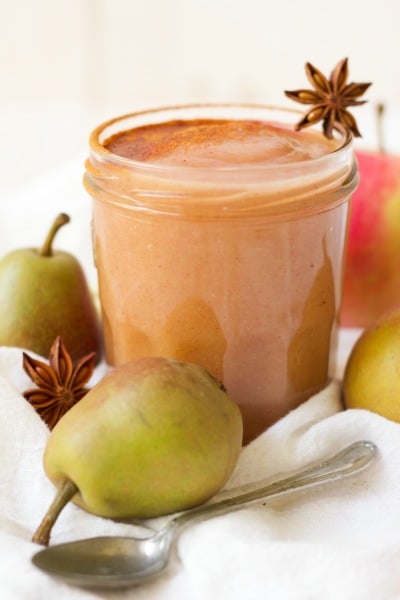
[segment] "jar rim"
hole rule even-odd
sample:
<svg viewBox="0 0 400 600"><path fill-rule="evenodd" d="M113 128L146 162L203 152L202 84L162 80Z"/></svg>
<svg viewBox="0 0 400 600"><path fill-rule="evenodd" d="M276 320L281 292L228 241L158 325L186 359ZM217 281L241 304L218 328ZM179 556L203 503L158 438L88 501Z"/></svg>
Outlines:
<svg viewBox="0 0 400 600"><path fill-rule="evenodd" d="M142 161L121 156L107 149L104 145L105 140L115 133L135 128L135 124L118 129L118 125L132 121L139 120L137 127L141 126L140 119L146 119L146 124L153 124L167 121L167 119L158 120L156 116L175 112L194 111L232 110L243 111L256 111L260 112L272 111L298 118L304 114L300 111L292 108L252 103L188 103L147 109L124 114L113 118L99 124L91 133L89 139L89 146L91 154L98 160L114 165L115 167L136 168L157 174L168 173L195 173L199 175L203 172L222 173L232 174L238 171L259 172L279 169L280 171L291 170L295 166L299 167L302 165L315 168L339 154L351 148L353 139L351 132L346 130L338 141L338 146L325 154L315 157L299 161L290 161L283 163L260 164L223 166L215 165L208 166L168 165ZM197 113L191 117L179 117L185 120L200 118ZM222 117L210 117L213 118L231 118L226 116ZM255 120L255 116L247 118ZM147 121L146 117L151 119L150 123ZM314 127L309 128L315 131Z"/></svg>
<svg viewBox="0 0 400 600"><path fill-rule="evenodd" d="M90 194L119 206L124 206L136 211L185 216L189 218L240 218L268 214L278 218L301 211L308 214L327 210L348 199L358 183L357 167L354 158L351 133L338 134L333 141L338 144L330 151L329 144L326 153L313 158L277 163L238 163L232 166L200 166L144 162L120 156L107 149L104 143L113 135L137 127L177 120L194 120L202 118L265 121L295 130L294 122L302 112L289 108L255 104L231 103L212 103L208 104L186 104L140 111L120 116L105 122L94 129L90 138L90 153L86 165L84 184Z"/></svg>

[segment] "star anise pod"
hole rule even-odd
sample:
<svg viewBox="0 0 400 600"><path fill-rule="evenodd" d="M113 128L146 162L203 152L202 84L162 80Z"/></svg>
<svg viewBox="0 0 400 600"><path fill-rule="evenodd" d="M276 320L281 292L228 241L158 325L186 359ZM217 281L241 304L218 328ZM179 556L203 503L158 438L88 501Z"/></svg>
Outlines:
<svg viewBox="0 0 400 600"><path fill-rule="evenodd" d="M357 137L361 136L355 119L346 107L363 105L366 101L356 100L365 93L372 83L347 83L348 77L348 59L346 58L338 63L332 72L329 79L310 63L306 63L305 69L307 77L314 89L310 90L302 89L294 91L285 91L286 96L303 104L314 105L311 109L296 125L296 131L322 121L324 134L330 140L333 136L333 130L351 132Z"/></svg>
<svg viewBox="0 0 400 600"><path fill-rule="evenodd" d="M49 356L49 364L35 359L23 352L23 369L38 387L26 390L23 395L33 406L51 430L61 417L90 390L85 385L93 373L97 353L93 352L78 360L74 365L61 337L57 337L51 348Z"/></svg>

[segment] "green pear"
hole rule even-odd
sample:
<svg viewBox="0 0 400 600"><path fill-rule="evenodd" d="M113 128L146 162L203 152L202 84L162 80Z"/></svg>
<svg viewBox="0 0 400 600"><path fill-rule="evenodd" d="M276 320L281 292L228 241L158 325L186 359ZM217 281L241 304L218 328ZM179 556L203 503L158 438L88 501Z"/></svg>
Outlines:
<svg viewBox="0 0 400 600"><path fill-rule="evenodd" d="M81 266L74 256L66 252L53 250L52 245L58 229L70 220L68 215L61 213L55 220L42 247L17 249L4 256L0 262L0 345L22 347L46 357L57 335L62 337L73 360L76 360L93 351L100 357L101 348L99 318Z"/></svg>
<svg viewBox="0 0 400 600"><path fill-rule="evenodd" d="M385 314L372 326L365 329L354 346L347 362L343 378L343 398L346 408L357 408L369 410L394 421L400 422L400 309Z"/></svg>
<svg viewBox="0 0 400 600"><path fill-rule="evenodd" d="M150 518L186 509L202 503L214 495L228 480L236 464L242 445L243 423L237 404L229 397L220 384L198 365L159 357L149 357L127 363L110 372L61 418L51 433L44 454L44 468L47 475L59 490L54 501L32 540L45 545L49 542L51 528L65 504L71 499L89 512L108 518Z"/></svg>

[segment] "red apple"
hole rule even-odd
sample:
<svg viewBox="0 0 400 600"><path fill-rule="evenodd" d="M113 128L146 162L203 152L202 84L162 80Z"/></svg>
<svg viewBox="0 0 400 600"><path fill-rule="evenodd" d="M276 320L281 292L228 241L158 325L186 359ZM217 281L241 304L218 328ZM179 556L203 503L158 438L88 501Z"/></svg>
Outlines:
<svg viewBox="0 0 400 600"><path fill-rule="evenodd" d="M400 156L388 154L357 151L356 155L360 176L360 184L352 198L344 283L344 293L341 314L341 325L345 327L366 327L374 323L381 314L396 307L400 307Z"/></svg>

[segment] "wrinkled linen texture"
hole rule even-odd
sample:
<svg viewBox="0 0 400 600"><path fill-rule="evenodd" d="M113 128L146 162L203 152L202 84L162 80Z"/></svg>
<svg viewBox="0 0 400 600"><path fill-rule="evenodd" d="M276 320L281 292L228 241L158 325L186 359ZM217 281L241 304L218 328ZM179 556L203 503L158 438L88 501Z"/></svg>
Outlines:
<svg viewBox="0 0 400 600"><path fill-rule="evenodd" d="M367 411L343 409L340 392L340 379L347 356L358 332L342 332L336 379L325 389L291 412L242 450L237 466L223 493L233 487L260 481L272 481L293 473L309 463L324 459L357 440L370 440L378 446L378 455L371 466L353 477L259 502L241 510L192 525L182 532L174 548L167 570L152 582L120 591L85 590L69 586L46 575L31 565L30 558L40 548L31 542L31 537L54 495L54 487L45 476L42 465L43 451L50 432L21 394L32 384L22 369L22 350L14 348L0 348L0 396L2 409L0 415L0 552L0 596L6 600L94 599L177 600L348 600L400 600L400 425ZM51 544L96 535L143 535L144 530L140 523L118 523L89 514L70 503L62 513L53 530ZM104 374L106 368L102 365L96 369L93 382ZM147 523L153 527L160 527L168 517Z"/></svg>

